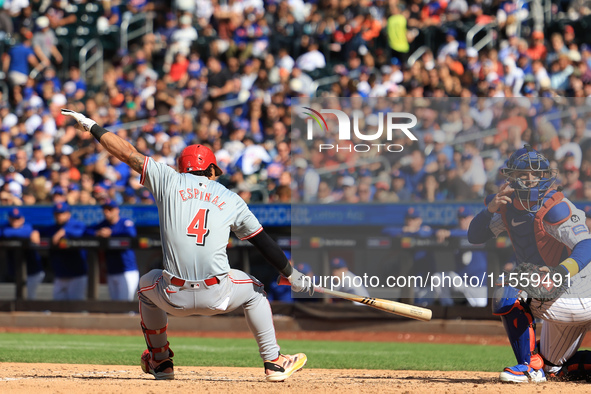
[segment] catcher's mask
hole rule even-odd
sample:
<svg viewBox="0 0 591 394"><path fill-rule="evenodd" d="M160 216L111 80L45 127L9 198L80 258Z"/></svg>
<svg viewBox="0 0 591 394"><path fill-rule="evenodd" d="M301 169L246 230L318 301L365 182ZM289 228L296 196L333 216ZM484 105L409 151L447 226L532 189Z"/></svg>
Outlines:
<svg viewBox="0 0 591 394"><path fill-rule="evenodd" d="M532 148L526 143L524 147L514 152L500 170L501 174L505 177L515 191L515 195L519 200L522 206L529 212L536 212L541 206L544 196L553 186L556 181L557 170L550 167L550 163L546 157Z"/></svg>
<svg viewBox="0 0 591 394"><path fill-rule="evenodd" d="M223 171L218 167L216 158L213 152L207 147L199 144L195 144L186 147L178 158L178 171L181 173L186 173L196 171L202 171L207 169L212 163L214 167L215 175L218 176L223 175Z"/></svg>

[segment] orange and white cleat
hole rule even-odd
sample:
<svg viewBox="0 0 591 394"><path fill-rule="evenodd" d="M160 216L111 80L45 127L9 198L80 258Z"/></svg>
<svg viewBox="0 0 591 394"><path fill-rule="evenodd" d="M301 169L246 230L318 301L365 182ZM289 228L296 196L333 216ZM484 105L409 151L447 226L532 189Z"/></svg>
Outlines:
<svg viewBox="0 0 591 394"><path fill-rule="evenodd" d="M290 377L293 373L302 369L307 361L306 355L302 353L299 353L294 355L280 355L276 360L270 361L265 361L264 364L266 376L266 380L269 382L280 382L285 380Z"/></svg>

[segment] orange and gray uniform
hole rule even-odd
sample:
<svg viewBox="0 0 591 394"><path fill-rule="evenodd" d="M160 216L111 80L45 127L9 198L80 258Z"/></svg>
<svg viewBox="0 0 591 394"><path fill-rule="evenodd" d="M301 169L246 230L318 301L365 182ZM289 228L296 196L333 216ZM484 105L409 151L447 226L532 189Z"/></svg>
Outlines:
<svg viewBox="0 0 591 394"><path fill-rule="evenodd" d="M234 232L241 240L252 238L263 230L259 222L242 199L219 183L200 176L179 173L170 167L146 157L141 176L141 183L152 192L158 207L162 245L164 270L153 270L141 277L139 294L141 318L148 344L157 360L166 358L168 346L166 333L167 313L176 316L203 315L215 315L229 312L243 306L248 324L258 343L261 356L264 360L275 360L279 354L279 347L276 342L271 309L264 292L262 284L255 278L239 270L231 269L226 252L230 231Z"/></svg>

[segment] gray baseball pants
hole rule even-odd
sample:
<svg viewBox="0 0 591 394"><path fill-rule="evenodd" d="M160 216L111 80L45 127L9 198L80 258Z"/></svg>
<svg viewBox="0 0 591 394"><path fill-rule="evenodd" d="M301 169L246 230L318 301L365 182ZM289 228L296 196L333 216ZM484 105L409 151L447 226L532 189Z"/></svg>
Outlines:
<svg viewBox="0 0 591 394"><path fill-rule="evenodd" d="M209 316L231 312L242 305L248 325L256 340L259 347L259 352L263 360L275 360L279 355L279 347L276 340L271 309L262 285L256 278L242 271L233 269L227 274L217 276L219 283L209 286L203 280L197 281L186 281L182 286L178 286L179 281L173 278L172 274L164 270L154 269L140 278L140 288L139 292L140 312L143 326L147 329L146 340L151 348L161 348L166 346L167 342L166 328L168 323L167 313L176 316L205 315ZM160 360L168 358L168 352L153 353L154 360Z"/></svg>

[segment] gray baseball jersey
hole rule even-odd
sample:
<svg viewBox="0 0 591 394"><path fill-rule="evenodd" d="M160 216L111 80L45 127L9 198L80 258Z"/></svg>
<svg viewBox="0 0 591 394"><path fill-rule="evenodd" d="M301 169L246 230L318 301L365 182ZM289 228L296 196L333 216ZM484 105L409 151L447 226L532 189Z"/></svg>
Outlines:
<svg viewBox="0 0 591 394"><path fill-rule="evenodd" d="M205 177L179 173L167 165L155 162L153 159L146 157L140 182L151 191L158 206L163 254L163 263L165 270L180 278L188 280L200 280L227 273L230 269L226 250L231 230L242 240L250 238L262 231L262 227L243 199L216 181L211 181Z"/></svg>
<svg viewBox="0 0 591 394"><path fill-rule="evenodd" d="M230 230L242 239L251 238L262 231L261 225L242 199L219 183L200 176L179 173L165 164L158 163L146 156L143 167L141 181L152 193L158 206L162 244L164 270L154 269L141 277L139 291L140 313L145 331L146 342L151 349L164 349L154 354L155 360L162 360L170 355L165 349L168 345L166 329L168 321L167 313L175 316L210 315L225 313L242 306L248 323L259 346L259 352L263 360L273 360L277 358L280 350L276 340L270 305L266 299L262 284L255 278L245 272L230 269L226 252ZM207 283L214 275L217 279L217 284ZM183 280L184 284L172 281L173 276Z"/></svg>

